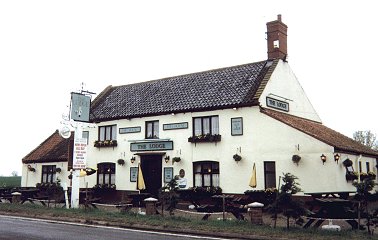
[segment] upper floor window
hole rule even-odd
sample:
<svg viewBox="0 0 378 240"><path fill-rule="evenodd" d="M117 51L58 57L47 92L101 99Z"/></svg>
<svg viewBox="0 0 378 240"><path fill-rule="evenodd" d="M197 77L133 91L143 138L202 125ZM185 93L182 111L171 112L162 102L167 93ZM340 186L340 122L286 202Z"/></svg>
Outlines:
<svg viewBox="0 0 378 240"><path fill-rule="evenodd" d="M43 165L42 168L42 178L41 182L44 183L51 183L55 182L56 176L56 166L54 165Z"/></svg>
<svg viewBox="0 0 378 240"><path fill-rule="evenodd" d="M155 139L159 138L159 121L147 121L146 124L146 133L145 138L148 139Z"/></svg>
<svg viewBox="0 0 378 240"><path fill-rule="evenodd" d="M208 116L206 117L197 117L193 118L193 136L206 135L214 135L219 134L219 117L217 116Z"/></svg>
<svg viewBox="0 0 378 240"><path fill-rule="evenodd" d="M117 129L116 125L110 125L108 126L100 126L99 129L99 141L112 140L116 140L117 134Z"/></svg>

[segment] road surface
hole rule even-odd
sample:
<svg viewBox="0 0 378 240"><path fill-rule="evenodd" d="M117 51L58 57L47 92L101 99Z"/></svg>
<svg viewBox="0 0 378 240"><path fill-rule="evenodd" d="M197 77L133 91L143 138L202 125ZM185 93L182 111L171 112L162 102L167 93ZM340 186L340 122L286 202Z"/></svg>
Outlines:
<svg viewBox="0 0 378 240"><path fill-rule="evenodd" d="M0 239L3 240L56 240L99 240L103 239L110 240L169 240L191 240L195 239L206 240L221 240L224 238L216 238L196 236L181 234L175 234L145 231L112 227L96 226L74 223L67 223L41 220L28 218L24 218L5 216L0 215Z"/></svg>

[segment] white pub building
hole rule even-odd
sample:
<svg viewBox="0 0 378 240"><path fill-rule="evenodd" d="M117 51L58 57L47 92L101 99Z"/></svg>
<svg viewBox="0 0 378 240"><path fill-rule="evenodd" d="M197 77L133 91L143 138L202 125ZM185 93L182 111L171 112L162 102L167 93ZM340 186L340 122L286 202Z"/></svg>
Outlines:
<svg viewBox="0 0 378 240"><path fill-rule="evenodd" d="M287 61L287 28L278 14L278 19L267 23L267 39L268 55L267 60L251 63L127 85L106 87L91 103L90 120L97 127L84 129L85 136L88 140L87 155L87 167L98 168L96 174L81 179L80 186L110 185L115 186L117 193L125 193L137 190L138 167L140 166L144 177L146 192L156 195L159 189L181 172L182 176L185 180L180 187L187 188L198 186L205 187L220 187L224 193L242 194L247 190L253 190L249 185L255 164L256 190L263 190L267 188L278 188L279 178L284 173L291 173L298 177L302 189L306 192L351 191L356 190L346 178L354 172L376 172L378 153L323 125L320 118L311 104ZM55 181L58 177L62 181L68 181L72 152L71 139L63 139L56 132L23 159L22 186L35 186L38 182ZM342 163L348 158L353 164L347 167ZM56 172L56 167L62 171Z"/></svg>

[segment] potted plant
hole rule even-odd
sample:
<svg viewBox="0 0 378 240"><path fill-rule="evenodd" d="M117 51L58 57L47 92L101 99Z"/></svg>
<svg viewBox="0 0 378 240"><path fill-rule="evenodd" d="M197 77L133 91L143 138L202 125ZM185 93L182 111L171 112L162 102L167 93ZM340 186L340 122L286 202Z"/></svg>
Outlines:
<svg viewBox="0 0 378 240"><path fill-rule="evenodd" d="M123 159L118 159L117 162L118 164L123 166L125 164L125 160Z"/></svg>
<svg viewBox="0 0 378 240"><path fill-rule="evenodd" d="M173 157L172 161L173 160L175 162L180 162L181 160L181 158L179 157Z"/></svg>
<svg viewBox="0 0 378 240"><path fill-rule="evenodd" d="M237 162L241 161L242 157L240 155L236 154L234 156L233 154L233 159Z"/></svg>
<svg viewBox="0 0 378 240"><path fill-rule="evenodd" d="M298 164L301 159L302 158L298 155L294 155L292 156L292 160L297 166Z"/></svg>

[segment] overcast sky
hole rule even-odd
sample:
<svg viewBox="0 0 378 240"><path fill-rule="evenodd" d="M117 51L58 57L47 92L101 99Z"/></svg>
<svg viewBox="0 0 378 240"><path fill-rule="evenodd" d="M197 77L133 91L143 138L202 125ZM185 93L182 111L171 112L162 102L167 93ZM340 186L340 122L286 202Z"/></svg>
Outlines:
<svg viewBox="0 0 378 240"><path fill-rule="evenodd" d="M21 159L60 127L61 115L68 112L70 92L78 90L84 81L86 90L99 93L108 85L120 85L265 60L267 56L265 35L267 22L277 19L277 14L282 14L282 21L288 25L288 52L290 65L325 125L350 137L356 130L371 130L378 135L377 112L377 64L378 48L377 17L375 1L242 1L235 0L146 1L29 1L0 1L0 21L1 139L0 175L10 175L13 170L21 172Z"/></svg>

